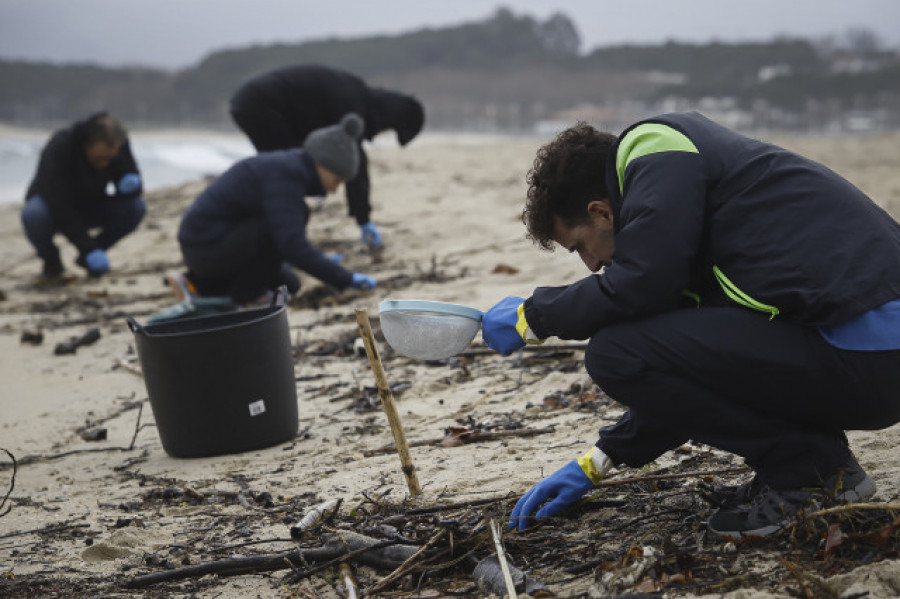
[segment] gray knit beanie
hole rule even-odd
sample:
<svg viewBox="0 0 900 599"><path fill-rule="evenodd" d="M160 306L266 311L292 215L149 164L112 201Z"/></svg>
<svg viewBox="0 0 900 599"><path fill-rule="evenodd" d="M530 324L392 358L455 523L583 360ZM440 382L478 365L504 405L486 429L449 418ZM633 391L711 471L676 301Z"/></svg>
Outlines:
<svg viewBox="0 0 900 599"><path fill-rule="evenodd" d="M364 129L364 121L360 116L354 113L349 113L343 116L339 124L318 129L310 133L304 142L303 147L313 160L325 168L331 171L343 179L349 181L356 176L359 166L359 154L358 141L361 137Z"/></svg>

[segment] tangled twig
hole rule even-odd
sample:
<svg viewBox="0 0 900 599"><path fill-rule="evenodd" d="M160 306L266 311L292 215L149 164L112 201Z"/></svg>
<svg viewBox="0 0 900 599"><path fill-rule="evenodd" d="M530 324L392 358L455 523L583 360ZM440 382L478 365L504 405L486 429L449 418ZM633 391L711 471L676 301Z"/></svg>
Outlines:
<svg viewBox="0 0 900 599"><path fill-rule="evenodd" d="M10 457L12 464L12 471L9 489L0 502L0 517L4 516L10 512L12 508L11 504L7 505L9 498L15 487L15 481L17 470L17 462L15 456L8 450L4 448L0 448L4 452Z"/></svg>

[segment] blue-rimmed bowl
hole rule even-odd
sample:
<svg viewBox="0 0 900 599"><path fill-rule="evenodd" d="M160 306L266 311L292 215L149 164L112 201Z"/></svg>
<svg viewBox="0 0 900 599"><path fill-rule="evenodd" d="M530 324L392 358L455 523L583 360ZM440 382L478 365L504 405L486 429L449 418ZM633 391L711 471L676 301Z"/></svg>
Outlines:
<svg viewBox="0 0 900 599"><path fill-rule="evenodd" d="M379 304L379 312L382 331L387 342L395 351L407 357L425 360L434 360L445 359L455 355L467 348L479 331L483 314L480 310L464 305L445 302L413 299L408 300L386 299Z"/></svg>

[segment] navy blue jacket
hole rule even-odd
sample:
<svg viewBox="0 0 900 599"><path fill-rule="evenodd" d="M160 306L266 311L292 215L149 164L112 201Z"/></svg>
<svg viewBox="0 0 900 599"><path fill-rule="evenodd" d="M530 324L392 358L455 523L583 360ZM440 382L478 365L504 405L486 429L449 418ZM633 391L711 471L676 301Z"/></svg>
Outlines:
<svg viewBox="0 0 900 599"><path fill-rule="evenodd" d="M809 326L834 325L900 296L900 225L856 187L821 164L781 148L740 135L695 113L662 115L633 125L618 138L608 158L605 182L613 210L616 246L610 265L601 273L564 287L539 287L525 303L525 316L533 332L541 338L587 339L608 323L669 311L683 305L686 292L703 306L753 304L762 311ZM749 302L735 302L734 296L749 297Z"/></svg>
<svg viewBox="0 0 900 599"><path fill-rule="evenodd" d="M118 191L118 183L126 173L140 174L127 139L117 155L106 168L98 170L87 161L84 149L87 123L104 113L99 113L55 133L42 150L36 173L26 192L26 200L38 195L42 197L49 207L56 226L83 255L99 247L90 235L84 216L96 213L102 203L111 197L138 197L142 192L142 185L124 195Z"/></svg>
<svg viewBox="0 0 900 599"><path fill-rule="evenodd" d="M326 257L307 240L306 231L310 211L305 199L306 195L321 196L325 193L312 160L301 148L282 151L262 153L237 162L205 189L185 211L178 232L178 240L184 246L202 245L214 242L227 234L239 223L246 219L260 218L264 221L275 245L286 262L339 289L350 286L353 274Z"/></svg>

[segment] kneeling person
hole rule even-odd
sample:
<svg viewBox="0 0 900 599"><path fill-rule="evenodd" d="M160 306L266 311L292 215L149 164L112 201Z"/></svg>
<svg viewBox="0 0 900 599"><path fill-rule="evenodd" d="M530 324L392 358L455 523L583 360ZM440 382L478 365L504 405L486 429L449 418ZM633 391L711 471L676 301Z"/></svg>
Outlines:
<svg viewBox="0 0 900 599"><path fill-rule="evenodd" d="M64 270L59 251L53 240L55 233L62 233L78 250L76 263L93 276L99 276L111 269L107 251L124 237L134 231L145 215L146 207L142 197L142 180L132 153L125 128L119 120L103 111L55 133L42 151L36 173L28 189L21 217L26 236L43 262L42 280L50 283L63 280Z"/></svg>
<svg viewBox="0 0 900 599"><path fill-rule="evenodd" d="M178 234L178 238L187 272L180 280L201 296L226 296L237 304L251 303L280 285L286 285L292 294L299 290L299 280L291 268L296 267L337 288L370 288L376 285L374 278L365 274L350 272L324 255L308 241L306 230L310 212L305 197L335 192L341 184L355 176L359 165L357 142L363 130L363 121L358 115L351 113L344 116L340 124L320 129L309 135L302 148L261 153L237 162L201 193L183 215Z"/></svg>

